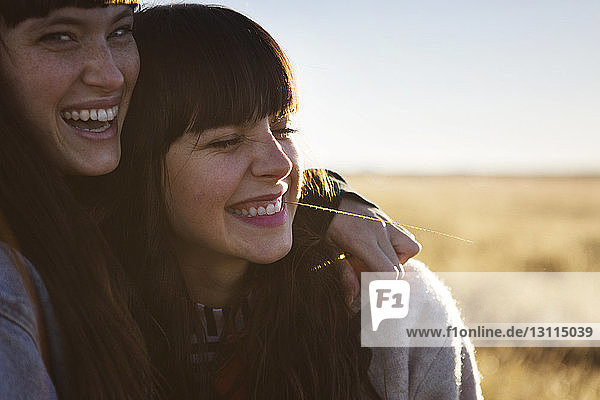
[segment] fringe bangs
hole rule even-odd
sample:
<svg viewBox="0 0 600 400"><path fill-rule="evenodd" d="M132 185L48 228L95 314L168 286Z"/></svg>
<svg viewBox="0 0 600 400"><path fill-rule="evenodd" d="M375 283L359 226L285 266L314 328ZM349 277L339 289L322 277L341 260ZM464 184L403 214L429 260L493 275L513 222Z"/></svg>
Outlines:
<svg viewBox="0 0 600 400"><path fill-rule="evenodd" d="M166 129L177 127L178 132L173 130L168 141L173 141L185 131L201 132L207 129L229 125L239 125L269 116L280 116L296 110L296 100L294 80L289 62L273 38L263 29L251 20L225 8L196 5L175 5L168 7L151 8L136 14L135 33L140 52L142 66L136 89L136 101L155 97L154 92L162 93L158 105L152 105L167 118L162 119ZM176 26L164 21L178 21Z"/></svg>
<svg viewBox="0 0 600 400"><path fill-rule="evenodd" d="M141 0L16 0L0 0L0 14L8 27L13 27L25 20L31 18L42 18L46 16L54 10L66 7L89 8L104 7L114 5L127 5L136 8L141 4Z"/></svg>

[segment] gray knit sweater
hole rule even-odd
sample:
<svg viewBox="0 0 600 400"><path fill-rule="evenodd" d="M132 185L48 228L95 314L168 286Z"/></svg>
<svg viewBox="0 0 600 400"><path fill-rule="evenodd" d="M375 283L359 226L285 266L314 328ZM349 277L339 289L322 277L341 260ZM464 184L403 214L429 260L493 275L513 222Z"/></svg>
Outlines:
<svg viewBox="0 0 600 400"><path fill-rule="evenodd" d="M474 357L474 348L468 339L455 340L443 347L385 347L374 347L372 360L369 370L371 381L376 391L382 399L391 400L452 400L483 399L480 386L480 377ZM445 325L459 326L461 322L460 314L456 305L446 286L422 263L411 260L405 266L407 273L406 278L411 287L411 293L426 293L420 298L410 298L411 314L427 313L429 319L433 317ZM397 320L400 327L401 320Z"/></svg>

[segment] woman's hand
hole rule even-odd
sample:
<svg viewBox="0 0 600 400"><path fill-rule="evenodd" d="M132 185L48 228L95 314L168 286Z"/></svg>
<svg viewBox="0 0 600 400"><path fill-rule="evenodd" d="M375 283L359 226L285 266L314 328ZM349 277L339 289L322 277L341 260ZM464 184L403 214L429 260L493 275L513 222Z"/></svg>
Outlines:
<svg viewBox="0 0 600 400"><path fill-rule="evenodd" d="M404 263L420 252L421 246L410 232L405 229L387 223L363 219L346 215L336 214L327 230L327 237L339 248L350 253L352 257L347 259L357 273L362 270L374 272L395 272L394 267ZM351 198L343 197L339 207L339 211L345 211L389 221L390 219L383 211L358 200ZM353 298L358 294L359 286L357 278L353 271L349 270L345 272L348 287Z"/></svg>

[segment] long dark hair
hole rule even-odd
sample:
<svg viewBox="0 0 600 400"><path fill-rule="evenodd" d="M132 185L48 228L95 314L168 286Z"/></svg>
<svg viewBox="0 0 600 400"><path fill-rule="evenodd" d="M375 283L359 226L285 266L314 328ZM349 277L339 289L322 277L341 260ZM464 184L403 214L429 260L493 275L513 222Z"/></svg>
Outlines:
<svg viewBox="0 0 600 400"><path fill-rule="evenodd" d="M124 127L123 158L120 167L109 178L109 192L119 194L103 226L114 250L137 286L141 300L137 314L155 364L165 379L165 393L172 398L215 398L211 378L205 364L192 362L192 334L203 332L200 319L187 291L168 239L169 225L163 194L165 156L171 144L186 132L254 121L267 116L287 114L297 108L294 81L289 63L279 46L267 32L248 18L227 8L190 4L151 8L136 15L135 34L141 57L141 71ZM271 265L252 265L247 272L247 294L251 293L251 313L243 337L221 349L225 356L234 356L244 367L239 377L252 399L358 399L368 381L366 377L370 354L360 349L358 319L350 311L344 299L339 268L332 267L316 272L311 269L314 264L334 254L334 249L326 245L318 228L321 217L298 209L294 230L294 248L285 258ZM303 190L315 193L324 186L305 184Z"/></svg>
<svg viewBox="0 0 600 400"><path fill-rule="evenodd" d="M0 200L0 211L4 216L10 231L1 238L16 247L32 262L47 288L59 323L66 373L64 390L58 387L60 399L146 399L152 396L152 372L149 359L140 330L129 311L123 274L99 230L92 222L84 209L74 198L63 175L53 164L38 140L33 127L28 125L23 110L17 109L8 83L0 76ZM46 4L45 13L53 6L80 5L81 1L11 2L7 5L3 0L0 14L14 24L32 15L38 15L37 9L26 10L27 6Z"/></svg>

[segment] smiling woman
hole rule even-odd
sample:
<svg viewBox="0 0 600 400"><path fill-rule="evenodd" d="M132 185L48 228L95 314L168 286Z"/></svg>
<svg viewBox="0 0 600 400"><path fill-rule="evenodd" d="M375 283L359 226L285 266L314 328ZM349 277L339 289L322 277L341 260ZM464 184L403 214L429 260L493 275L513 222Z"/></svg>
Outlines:
<svg viewBox="0 0 600 400"><path fill-rule="evenodd" d="M1 65L21 105L25 109L40 138L56 163L65 173L79 175L97 175L113 171L120 158L120 130L139 69L136 45L132 35L133 13L129 6L113 6L100 8L82 8L70 7L55 9L42 18L29 18L10 26L10 19L1 26L0 34L3 40Z"/></svg>
<svg viewBox="0 0 600 400"><path fill-rule="evenodd" d="M152 399L153 386L148 358L140 333L128 310L126 291L118 269L103 238L83 208L78 204L66 182L66 174L97 175L114 169L120 157L119 132L138 71L138 54L131 34L133 11L130 6L104 4L99 1L69 0L4 1L0 2L0 167L0 350L0 398L64 399ZM75 116L95 111L97 121L74 122Z"/></svg>
<svg viewBox="0 0 600 400"><path fill-rule="evenodd" d="M142 68L124 127L122 163L112 176L111 194L115 199L103 223L104 232L140 294L137 316L149 347L154 365L165 379L166 398L251 399L364 399L369 398L477 399L477 371L467 342L439 349L374 351L360 346L360 318L348 302L344 279L344 258L326 236L329 218L310 209L296 209L296 200L336 207L329 192L317 189L324 175L304 170L287 117L296 110L296 91L289 62L274 39L254 21L228 8L192 4L150 8L136 15L135 36L139 46ZM459 315L452 304L439 303L437 292L431 292L425 303L441 315ZM382 252L379 247L370 247L365 258ZM325 268L314 268L325 259L334 260ZM426 267L410 266L427 278ZM369 236L356 234L367 242Z"/></svg>
<svg viewBox="0 0 600 400"><path fill-rule="evenodd" d="M308 192L309 184L303 185L303 170L287 117L296 107L294 83L289 63L272 37L253 21L228 9L190 5L147 10L137 15L135 35L139 40L142 69L124 128L123 161L116 172L112 195L118 198L103 226L114 250L136 284L143 301L137 314L156 367L166 379L167 398L218 398L242 380L241 391L256 399L311 398L352 399L360 395L362 385L369 391L368 381L363 379L369 366L359 345L357 320L350 315L340 269L333 269L319 276L309 273L304 260L296 270L288 264L297 252L290 252L301 225L294 225L297 208L285 202L299 199L301 186ZM246 338L225 351L219 351L217 365L200 361L210 359L212 347L196 305L242 307L250 289L253 294L252 315ZM326 230L327 215L307 219ZM248 364L241 373L230 376L238 362ZM224 366L222 388L214 372ZM307 324L324 328L319 333L308 328ZM232 364L223 361L229 356L236 358ZM329 256L329 247L320 254Z"/></svg>

